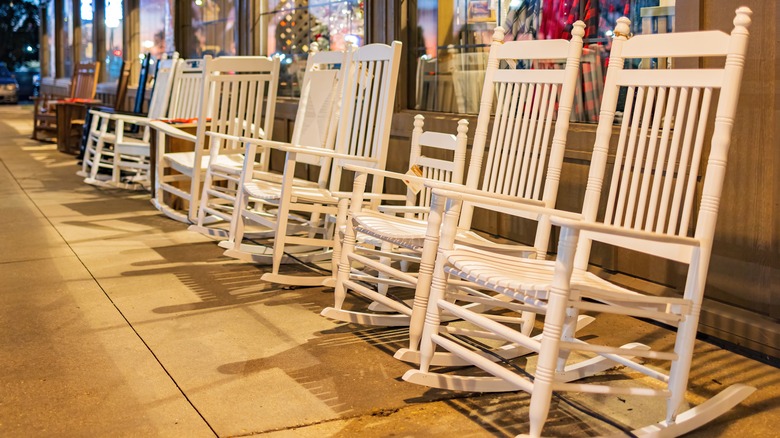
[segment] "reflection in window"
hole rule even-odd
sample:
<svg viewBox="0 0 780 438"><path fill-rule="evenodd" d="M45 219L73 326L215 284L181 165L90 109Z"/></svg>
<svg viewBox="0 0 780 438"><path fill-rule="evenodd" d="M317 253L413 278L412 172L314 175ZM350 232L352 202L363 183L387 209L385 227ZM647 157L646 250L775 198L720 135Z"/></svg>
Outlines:
<svg viewBox="0 0 780 438"><path fill-rule="evenodd" d="M477 113L487 56L493 30L499 22L506 31L505 41L529 39L570 39L574 21L583 20L586 25L582 63L582 73L571 118L578 121L596 121L613 29L619 17L628 16L632 21L633 34L673 32L674 0L450 0L446 1L418 0L417 64L415 109L459 113ZM665 60L649 60L640 67L666 68Z"/></svg>
<svg viewBox="0 0 780 438"><path fill-rule="evenodd" d="M279 96L298 96L300 83L305 69L306 55L309 51L313 42L317 42L321 51L330 50L343 50L347 43L359 46L364 43L364 12L363 1L353 0L338 1L328 0L267 0L267 7L261 8L260 21L263 30L260 44L264 54L282 56Z"/></svg>
<svg viewBox="0 0 780 438"><path fill-rule="evenodd" d="M93 0L80 0L80 18L81 22L80 26L81 32L81 41L78 49L80 52L80 62L94 62L93 32Z"/></svg>
<svg viewBox="0 0 780 438"><path fill-rule="evenodd" d="M64 71L57 74L61 77L71 78L73 71L73 18L73 3L65 0L62 4L63 19L61 30L62 52Z"/></svg>
<svg viewBox="0 0 780 438"><path fill-rule="evenodd" d="M121 74L123 55L123 31L122 27L123 17L123 9L122 0L107 0L105 5L106 47L106 57L104 65L106 74L105 81L117 81Z"/></svg>
<svg viewBox="0 0 780 438"><path fill-rule="evenodd" d="M160 58L163 54L174 50L173 39L173 0L140 0L139 4L140 8L139 36L140 42L140 48L143 53L150 52L155 59Z"/></svg>
<svg viewBox="0 0 780 438"><path fill-rule="evenodd" d="M193 45L188 52L190 57L201 57L205 55L218 56L236 54L236 39L235 0L192 0L192 17Z"/></svg>
<svg viewBox="0 0 780 438"><path fill-rule="evenodd" d="M45 6L45 42L43 42L41 49L41 59L42 63L41 68L41 74L50 77L56 77L56 56L57 52L55 42L55 26L56 18L54 0L46 2L42 2L42 6Z"/></svg>

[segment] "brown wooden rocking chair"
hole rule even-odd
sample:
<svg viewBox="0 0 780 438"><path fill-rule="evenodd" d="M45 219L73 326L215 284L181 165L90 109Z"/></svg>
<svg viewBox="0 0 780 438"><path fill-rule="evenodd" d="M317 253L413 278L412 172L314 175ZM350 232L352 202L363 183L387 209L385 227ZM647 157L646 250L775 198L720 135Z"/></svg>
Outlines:
<svg viewBox="0 0 780 438"><path fill-rule="evenodd" d="M69 96L65 98L48 96L42 96L34 99L34 124L32 138L36 140L42 140L53 141L57 131L56 108L57 104L64 101L92 101L95 96L100 62L93 63L84 63L77 66L71 81ZM49 132L48 136L42 139L39 132Z"/></svg>

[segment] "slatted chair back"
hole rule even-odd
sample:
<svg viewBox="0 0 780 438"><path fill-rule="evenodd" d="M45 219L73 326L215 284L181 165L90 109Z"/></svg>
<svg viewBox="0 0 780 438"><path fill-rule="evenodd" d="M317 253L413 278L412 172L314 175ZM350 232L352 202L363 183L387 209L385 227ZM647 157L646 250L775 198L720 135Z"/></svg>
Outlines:
<svg viewBox="0 0 780 438"><path fill-rule="evenodd" d="M272 134L279 76L280 62L279 58L259 57L220 57L210 61L206 70L206 77L201 92L209 98L201 109L200 117L211 117L211 123L198 125L198 145L209 144L209 149L217 147L225 153L243 153L244 147L242 142L214 136L209 139L203 136L207 132L247 138L267 138ZM267 170L269 154L261 154L259 170Z"/></svg>
<svg viewBox="0 0 780 438"><path fill-rule="evenodd" d="M571 41L555 40L519 41L503 42L504 32L502 28L496 28L488 58L466 184L470 188L537 201L542 205L553 208L556 202L573 98L579 73L584 23L576 22L573 29ZM470 230L474 207L465 202L458 228ZM534 246L542 257L545 253L550 233L538 229ZM555 70L533 68L540 60L565 62L565 69ZM549 223L544 218L537 226L549 229Z"/></svg>
<svg viewBox="0 0 780 438"><path fill-rule="evenodd" d="M412 134L410 156L410 167L414 173L428 179L459 184L463 183L467 142L468 121L464 120L458 121L457 135L448 134L430 131L423 131L424 117L416 114ZM423 185L417 193L412 186L407 188L406 204L410 206L429 207L433 189ZM405 218L416 219L424 219L428 216L427 210L415 213L405 213ZM440 156L452 154L452 159L447 159ZM431 155L425 155L429 149Z"/></svg>
<svg viewBox="0 0 780 438"><path fill-rule="evenodd" d="M203 95L204 71L210 57L208 56L203 59L190 59L184 60L177 65L177 69L175 73L175 80L171 93L170 102L167 107L165 117L169 119L186 119L197 118L200 112Z"/></svg>
<svg viewBox="0 0 780 438"><path fill-rule="evenodd" d="M467 113L470 114L477 113L479 109L480 96L479 95L480 90L479 86L474 84L482 84L484 80L488 56L486 52L464 53L458 53L453 46L448 51L450 55L450 59L447 68L451 71L457 111L463 114Z"/></svg>
<svg viewBox="0 0 780 438"><path fill-rule="evenodd" d="M339 153L355 156L356 160L334 160L331 174L330 191L339 191L341 182L342 164L353 164L384 169L386 163L392 115L393 94L397 83L397 71L400 61L401 43L394 41L391 45L371 44L359 48L354 52L349 66L350 70L343 86L343 96L340 106L335 150ZM373 193L380 193L382 189L383 179L375 178L373 182Z"/></svg>
<svg viewBox="0 0 780 438"><path fill-rule="evenodd" d="M119 77L117 81L117 86L115 94L114 109L118 111L123 109L127 93L132 66L132 63L122 60Z"/></svg>
<svg viewBox="0 0 780 438"><path fill-rule="evenodd" d="M442 58L429 58L425 55L417 60L416 91L416 100L415 109L445 112L457 112L455 93L451 65L452 59L446 60Z"/></svg>
<svg viewBox="0 0 780 438"><path fill-rule="evenodd" d="M244 154L244 143L236 138L268 138L272 136L280 67L280 59L265 57L235 57L227 56L210 60L207 64L203 83L199 93L206 98L200 110L199 120L210 119L208 123L198 123L194 155L190 193L192 198L189 215L193 223L197 217L203 170L199 164L211 152L212 157L222 154ZM263 151L257 161L256 170L267 171L269 166L270 153Z"/></svg>
<svg viewBox="0 0 780 438"><path fill-rule="evenodd" d="M619 36L613 45L590 173L584 201L583 217L619 227L678 236L692 236L703 242L705 267L713 237L747 44L749 16L738 13L732 35L717 31L636 36L628 40ZM725 58L724 68L698 69L631 70L622 68L626 60L660 58ZM611 239L612 243L638 251L671 258L680 262L691 263L692 253L668 254L666 246L656 246L628 239ZM624 90L626 95L614 163L605 180L609 142L619 94ZM590 240L583 237L577 261L577 267L586 267ZM598 217L599 197L606 190L606 207L602 217ZM714 104L718 104L714 116L710 113Z"/></svg>
<svg viewBox="0 0 780 438"><path fill-rule="evenodd" d="M92 63L82 63L77 65L71 82L70 91L70 97L78 99L93 99L95 96L97 86L98 76L100 65L99 61Z"/></svg>
<svg viewBox="0 0 780 438"><path fill-rule="evenodd" d="M348 49L347 53L334 51L319 52L315 50L308 58L301 88L301 95L290 144L314 147L322 147L333 149L336 135L336 126L338 118L332 115L337 113L344 71L340 68L348 64L352 49ZM301 154L295 159L299 163L310 165L319 166L318 182L322 188L326 187L331 169L331 159L327 157L318 157L311 155Z"/></svg>
<svg viewBox="0 0 780 438"><path fill-rule="evenodd" d="M152 58L150 53L145 53L141 62L138 83L132 109L132 112L136 114L142 114L144 106L147 88L147 84L149 80L149 71L151 67L151 62Z"/></svg>
<svg viewBox="0 0 780 438"><path fill-rule="evenodd" d="M154 86L149 104L148 117L152 119L158 119L167 117L168 106L171 102L172 91L175 87L176 77L176 73L180 71L181 65L185 60L179 60L177 54L171 59L162 59L157 62L157 69L154 81Z"/></svg>

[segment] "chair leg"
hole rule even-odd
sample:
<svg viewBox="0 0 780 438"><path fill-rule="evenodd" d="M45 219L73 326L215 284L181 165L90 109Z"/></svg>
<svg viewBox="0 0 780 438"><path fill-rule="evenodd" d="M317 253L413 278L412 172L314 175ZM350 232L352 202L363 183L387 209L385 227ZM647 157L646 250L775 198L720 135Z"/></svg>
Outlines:
<svg viewBox="0 0 780 438"><path fill-rule="evenodd" d="M439 299L443 299L446 286L442 260L442 266L436 266L438 262L437 257L441 225L443 218L445 199L435 195L431 201L431 207L428 217L428 225L419 266L416 290L412 307L412 314L410 322L409 335L410 339L409 346L410 351L417 349L423 336L423 328L426 322L431 300L435 303ZM432 300L432 284L437 275L441 291L437 291L437 298ZM461 209L456 208L456 213ZM438 311L438 307L434 306Z"/></svg>
<svg viewBox="0 0 780 438"><path fill-rule="evenodd" d="M351 271L351 262L350 257L353 253L356 245L356 235L353 222L347 219L341 247L340 262L338 265L338 271L334 294L334 307L337 309L342 309L346 296L345 282L349 280L349 276Z"/></svg>
<svg viewBox="0 0 780 438"><path fill-rule="evenodd" d="M95 151L92 156L92 164L90 168L89 177L92 181L97 181L97 176L101 161L102 161L103 149L105 147L105 143L103 139L99 138L96 145Z"/></svg>
<svg viewBox="0 0 780 438"><path fill-rule="evenodd" d="M433 341L433 335L438 334L441 317L441 311L437 303L444 298L446 287L446 274L444 271L445 257L441 256L436 258L436 264L431 283L429 300L424 318L424 323L421 337L419 341L420 359L420 371L427 373L431 365L435 350L435 345Z"/></svg>
<svg viewBox="0 0 780 438"><path fill-rule="evenodd" d="M578 238L577 232L564 228L559 240L558 253L553 279L550 289L540 348L531 397L529 418L530 422L530 435L534 437L540 436L548 415L552 396L552 388L555 380L556 370L562 369L560 350L560 343L567 325L567 310L570 291L570 284L574 263L574 256Z"/></svg>

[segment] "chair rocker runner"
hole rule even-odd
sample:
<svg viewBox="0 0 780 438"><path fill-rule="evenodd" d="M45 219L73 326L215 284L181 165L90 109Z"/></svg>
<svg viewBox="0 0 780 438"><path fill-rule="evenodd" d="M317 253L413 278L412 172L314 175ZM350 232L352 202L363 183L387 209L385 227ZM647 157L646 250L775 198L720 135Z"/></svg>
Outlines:
<svg viewBox="0 0 780 438"><path fill-rule="evenodd" d="M243 162L230 166L216 160L210 161L205 177L196 223L189 226L189 230L219 239L226 239L231 243L221 246L232 249L233 229L237 221L235 208L238 203L237 191L228 189L219 181L230 180L245 187L252 186L252 193L279 191L282 175L268 170L269 151L261 147L259 160L256 147L250 145L252 152L249 158L243 157ZM340 65L346 65L345 52L318 52L316 43L312 43L307 62L306 71L301 89L301 96L293 130L291 144L332 149L334 135L329 135L329 131L335 134L335 129L331 129L332 116L338 94ZM294 185L312 188L325 187L331 158L302 155L297 160L302 164L320 167L318 182L295 177ZM256 198L250 199L259 214L269 208L265 213L273 216L277 206L268 204L266 200ZM248 238L268 238L270 229L264 228L258 232L244 236ZM243 165L252 164L243 175L249 180L241 179Z"/></svg>
<svg viewBox="0 0 780 438"><path fill-rule="evenodd" d="M232 248L226 251L225 255L238 258L246 257L241 245L246 222L251 220L273 229L273 236L267 247L251 254L251 259L258 263L272 263L272 272L263 275L263 280L292 285L318 285L331 277L330 273L317 275L286 275L279 272L282 264L297 260L306 262L331 261L334 243L334 221L337 211L337 199L331 194L338 191L341 183L342 164L357 163L383 169L386 162L392 112L400 60L401 43L393 41L392 45L373 44L361 47L354 51L348 64L342 67L344 77L338 111L333 122L336 126L334 150L247 139L245 140L261 147L274 148L286 153L281 189L257 192L249 185L242 188L244 199L239 211ZM298 153L332 159L328 177L329 185L315 188L296 186L293 179ZM273 217L255 214L245 208L250 197L278 205L278 213ZM302 234L288 228L292 212L307 217L311 225ZM383 181L378 177L374 182L374 193L380 193Z"/></svg>
<svg viewBox="0 0 780 438"><path fill-rule="evenodd" d="M574 24L572 42L561 40L504 42L503 28L496 28L488 62L466 186L450 185L453 189L463 187L475 190L479 188L497 198L514 200L551 208L555 205L575 84L578 77L584 22ZM362 203L365 175L377 171L355 168L357 174L349 217L346 225L335 288L335 307L323 309L322 315L347 322L376 325L410 325L410 346L395 355L399 359L414 362L419 360L418 344L421 335L427 300L427 288L420 285L430 282L430 272L421 268L432 265L436 251L422 252L427 222L393 218L366 207ZM458 241L507 253L543 259L546 255L550 231L549 221L541 220L538 225L534 246L496 244L471 231L472 208L464 210L458 228ZM413 260L426 259L417 275L403 271L384 263L373 262L356 250L356 237L366 234L406 250L401 256L407 259L414 254ZM384 306L384 313L349 310L343 308L347 290ZM512 68L521 60L543 60L562 60L566 62L565 70L550 70L499 68L501 63ZM394 300L382 293L382 284L417 289L412 305ZM434 358L434 364L454 366L468 364L451 355L443 353ZM528 351L511 345L499 351L504 356L524 355ZM528 333L533 326L533 313L525 313L519 322ZM372 268L383 275L369 276L354 267L355 263ZM481 179L482 163L486 144L488 148L487 166ZM448 187L429 179L420 179L430 187ZM488 133L495 98L496 110L490 139ZM405 177L384 172L385 177ZM376 292L367 286L372 283L378 286ZM395 254L383 253L384 257L392 259ZM593 318L583 319L581 325L587 324Z"/></svg>
<svg viewBox="0 0 780 438"><path fill-rule="evenodd" d="M194 143L194 150L190 152L163 151L164 141L158 141L158 148L156 172L154 204L164 214L178 221L193 223L197 220L202 178L210 162L226 167L233 167L243 162L243 146L238 137L263 138L272 134L279 69L279 59L264 57L226 57L207 59L200 89L194 92L202 98L198 114L196 136L157 129L161 134L185 139ZM236 181L226 180L226 190L235 191ZM176 197L183 201L183 206L178 208Z"/></svg>
<svg viewBox="0 0 780 438"><path fill-rule="evenodd" d="M488 384L479 378L447 375L430 371L430 362L435 346L440 346L494 376L482 379L502 380L530 394L530 436L540 436L548 414L553 391L659 397L666 400L666 416L661 422L634 430L635 435L678 436L688 432L728 411L756 389L742 385L733 385L699 406L684 411L684 402L704 290L747 45L750 9L738 8L731 35L718 31L636 36L626 42L629 27L627 18L619 18L612 47L581 219L573 215L463 192L435 189L429 235L436 234L440 217L444 216L421 348L421 369L406 372L404 380L437 387L443 379L468 391ZM551 221L562 228L556 261L531 260L453 245L458 211L463 201L519 214L530 211L542 215L554 214ZM654 296L623 288L586 271L592 240L686 264L689 271L682 296ZM619 347L589 343L573 336L574 319L580 311L592 311L652 319L676 327L674 351L665 351L630 343ZM472 312L459 305L460 297L446 293L447 275L502 294L520 308L532 307L545 316L541 339L532 338L503 323ZM476 325L471 336L511 341L539 353L533 380L485 359L482 355L447 334L439 322L443 310ZM659 381L660 388L568 382L590 375L598 361L618 364ZM725 57L725 68L715 69L623 70L625 59ZM606 198L606 209L600 219L599 208L619 90L626 89L625 109ZM663 365L645 365L629 359L630 355L646 358ZM570 352L593 356L576 363ZM709 159L705 155L705 137L711 132ZM714 119L709 116L712 100L718 101ZM698 210L694 205L700 189L701 199ZM434 236L424 244L438 245Z"/></svg>
<svg viewBox="0 0 780 438"><path fill-rule="evenodd" d="M85 176L84 182L94 185L118 187L128 189L137 189L148 187L148 179L151 132L149 121L167 118L168 108L178 106L184 115L191 115L193 110L171 100L171 90L176 87L177 74L194 61L178 60L178 53L173 58L158 61L154 90L149 106L149 110L146 116L91 110L92 118L82 164L82 170L79 174ZM142 127L140 135L127 135L127 128L134 126ZM98 172L102 168L111 170L110 179L104 180ZM186 80L186 75L179 75L179 81ZM173 100L180 99L182 95L176 95ZM190 76L198 71L190 71ZM122 176L123 172L127 175L123 180Z"/></svg>

